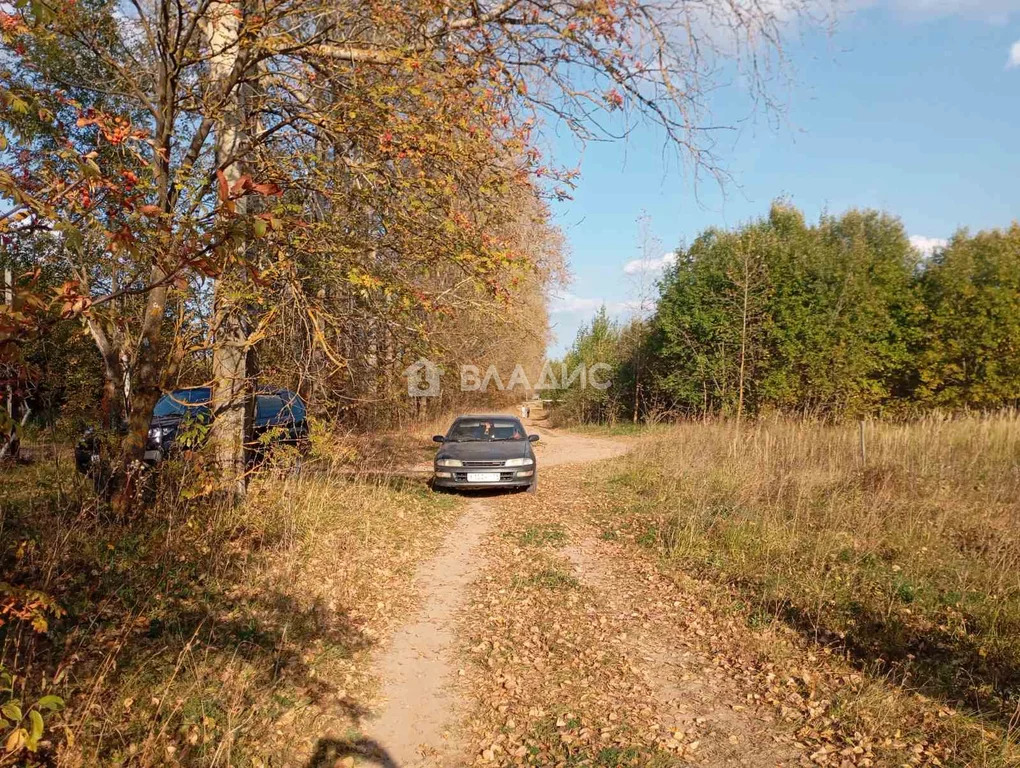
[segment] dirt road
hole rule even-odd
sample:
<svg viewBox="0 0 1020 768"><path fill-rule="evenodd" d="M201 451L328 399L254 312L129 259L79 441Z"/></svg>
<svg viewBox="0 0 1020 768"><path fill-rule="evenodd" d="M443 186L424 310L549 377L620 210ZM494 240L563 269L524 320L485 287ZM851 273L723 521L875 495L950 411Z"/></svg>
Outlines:
<svg viewBox="0 0 1020 768"><path fill-rule="evenodd" d="M593 522L592 508L609 503L601 461L623 455L634 444L631 440L577 435L532 425L543 437L537 447L541 481L538 493L473 496L463 500L464 510L437 554L418 571L415 583L423 597L420 611L397 631L375 658L374 671L382 686L373 717L364 722L358 755L336 762L337 766L380 765L390 768L455 768L459 766L783 766L827 756L788 724L810 719L815 704L808 670L799 681L779 679L763 659L762 646L784 647L785 639L750 632L742 617L734 615L731 598L706 584L661 571L654 555L644 555ZM815 657L794 647L794 663L810 665Z"/></svg>
<svg viewBox="0 0 1020 768"><path fill-rule="evenodd" d="M510 497L495 494L467 498L464 512L438 554L422 567L415 581L425 601L418 616L400 629L378 660L374 671L382 681L382 707L366 729L377 750L377 762L411 768L415 766L446 766L458 763L452 756L465 747L458 738L456 721L468 708L450 689L458 671L456 660L456 624L465 608L468 586L485 573L486 560L479 550L484 539L491 535L498 508ZM543 437L535 446L542 478L551 467L602 460L623 454L629 446L625 441L575 435L548 429L531 422L528 429Z"/></svg>
<svg viewBox="0 0 1020 768"><path fill-rule="evenodd" d="M393 631L390 624L368 658L379 696L359 713L348 732L321 739L307 768L351 768L362 765L408 768L508 767L643 768L816 765L843 768L914 765L1014 765L991 731L982 731L990 759L954 761L954 740L960 726L951 709L857 666L836 647L747 601L745 594L684 557L686 517L673 499L658 498L643 476L656 466L622 455L643 449L645 437L608 438L549 429L533 422L528 429L542 434L537 447L541 480L537 494L477 494L456 499L427 551L435 553L400 588L419 608Z"/></svg>

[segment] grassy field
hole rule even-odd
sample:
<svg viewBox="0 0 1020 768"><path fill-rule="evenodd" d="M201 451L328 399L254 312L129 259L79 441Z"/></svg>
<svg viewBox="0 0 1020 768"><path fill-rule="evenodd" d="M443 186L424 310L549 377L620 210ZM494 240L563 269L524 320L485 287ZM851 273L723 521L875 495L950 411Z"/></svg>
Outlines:
<svg viewBox="0 0 1020 768"><path fill-rule="evenodd" d="M869 423L865 430L866 462L860 458L858 425L828 426L802 421L764 420L737 431L732 423L691 423L652 433L623 464L598 481L611 483L613 503L602 519L606 538L625 536L660 551L666 561L700 576L730 585L747 602L750 623L786 622L814 638L844 650L862 667L979 716L1015 744L1020 733L1020 417L1013 413L951 420L932 418L909 425Z"/></svg>
<svg viewBox="0 0 1020 768"><path fill-rule="evenodd" d="M359 471L366 459L355 447L340 451L341 438L331 442L331 451L299 474L284 466L266 471L254 481L247 502L238 508L216 503L201 493L201 475L190 471L191 483L176 482L172 466L164 469L159 498L128 524L113 520L66 463L58 465L41 453L34 464L4 469L0 522L0 669L14 676L12 693L0 691L0 704L16 702L19 710L4 708L3 739L20 724L31 737L35 710L43 717L38 763L68 766L119 765L303 765L319 740L354 734L372 694L364 657L416 600L409 581L418 562L440 541L456 506L450 497L431 494L423 483ZM32 765L32 754L6 755L0 744L0 765ZM32 616L45 623L31 628Z"/></svg>
<svg viewBox="0 0 1020 768"><path fill-rule="evenodd" d="M318 743L354 738L373 693L365 659L416 602L410 579L416 566L440 543L456 513L456 498L428 493L423 483L391 470L426 459L434 450L427 436L446 427L444 421L374 440L325 434L300 474L284 462L261 473L242 507L219 505L204 492L201 473L165 469L157 501L130 523L115 520L78 479L63 452L39 452L34 463L5 470L0 509L0 685L5 671L15 676L12 693L0 692L0 705L17 699L19 710L4 710L4 735L21 723L32 736L32 709L43 716L39 765L304 765ZM634 434L628 457L587 468L576 492L565 492L596 525L590 537L631 543L631 554L725 594L746 633L768 639L783 632L822 643L874 681L866 702L848 702L845 716L899 723L912 697L887 698L889 689L924 694L940 742L958 738L962 765L1012 765L1020 727L1020 416L1006 415L866 426L866 461L861 461L857 425L829 426L804 421L763 420L738 430L728 422L660 426ZM556 549L568 541L568 522L552 485L544 490L547 516L514 526L498 539L511 552ZM574 591L578 582L570 572L536 560L530 570L506 574L513 595L521 590Z"/></svg>

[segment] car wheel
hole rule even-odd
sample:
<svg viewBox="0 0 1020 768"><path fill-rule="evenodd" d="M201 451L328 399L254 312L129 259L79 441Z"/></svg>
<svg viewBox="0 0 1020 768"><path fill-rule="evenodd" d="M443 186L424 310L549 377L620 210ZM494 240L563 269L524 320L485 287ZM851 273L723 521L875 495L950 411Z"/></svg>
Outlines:
<svg viewBox="0 0 1020 768"><path fill-rule="evenodd" d="M532 494L537 493L538 485L538 481L537 476L531 484L526 487L526 492Z"/></svg>

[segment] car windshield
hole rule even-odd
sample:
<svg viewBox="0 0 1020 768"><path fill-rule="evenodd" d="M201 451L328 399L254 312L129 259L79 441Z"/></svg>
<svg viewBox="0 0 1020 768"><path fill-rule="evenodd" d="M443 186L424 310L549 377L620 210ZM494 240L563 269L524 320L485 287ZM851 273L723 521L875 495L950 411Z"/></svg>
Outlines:
<svg viewBox="0 0 1020 768"><path fill-rule="evenodd" d="M298 395L288 390L280 390L274 393L259 394L256 399L256 422L259 427L268 424L286 424L298 421L304 421L306 417L305 406Z"/></svg>
<svg viewBox="0 0 1020 768"><path fill-rule="evenodd" d="M197 389L177 390L160 398L155 407L153 413L154 417L182 416L189 412L193 412L207 407L211 396L210 388L195 388Z"/></svg>
<svg viewBox="0 0 1020 768"><path fill-rule="evenodd" d="M471 418L457 420L451 429L447 439L450 442L509 440L524 440L526 436L523 428L519 421L511 419L479 419Z"/></svg>

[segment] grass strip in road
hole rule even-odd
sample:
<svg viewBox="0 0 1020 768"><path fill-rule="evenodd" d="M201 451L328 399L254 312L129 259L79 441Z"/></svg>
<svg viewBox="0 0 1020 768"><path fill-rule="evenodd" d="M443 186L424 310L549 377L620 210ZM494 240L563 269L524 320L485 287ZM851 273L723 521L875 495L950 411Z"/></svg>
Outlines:
<svg viewBox="0 0 1020 768"><path fill-rule="evenodd" d="M646 681L633 673L621 640L625 633L620 618L607 617L595 592L580 582L562 548L569 545L569 534L556 521L555 496L540 492L537 497L522 495L493 499L499 506L497 532L486 542L487 575L474 585L469 612L461 623L466 661L462 691L476 706L468 727L473 762L480 765L563 766L680 766L680 744L656 730L655 713L647 704L654 696ZM549 482L556 484L559 470L549 472Z"/></svg>

